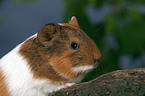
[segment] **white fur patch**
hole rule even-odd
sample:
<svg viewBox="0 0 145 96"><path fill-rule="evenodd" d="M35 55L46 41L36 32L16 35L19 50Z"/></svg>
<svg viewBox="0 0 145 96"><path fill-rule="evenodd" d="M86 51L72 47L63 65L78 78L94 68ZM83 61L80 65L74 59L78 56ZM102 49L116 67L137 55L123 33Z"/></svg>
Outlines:
<svg viewBox="0 0 145 96"><path fill-rule="evenodd" d="M93 69L95 68L91 65L84 65L86 66L82 66L76 67L72 69L74 73L75 72L78 73L79 72L83 72L88 71L92 69Z"/></svg>
<svg viewBox="0 0 145 96"><path fill-rule="evenodd" d="M71 82L76 82L77 83L81 82L81 80L85 77L87 73L93 69L94 69L94 66L92 65L83 65L85 66L81 66L73 68L72 67L72 71L77 74L77 73L82 72L82 74L80 74L77 78L73 79L71 79Z"/></svg>
<svg viewBox="0 0 145 96"><path fill-rule="evenodd" d="M48 96L48 94L52 92L58 88L60 88L60 85L55 85L50 82L46 80L40 80L33 77L33 73L31 73L29 64L26 63L28 63L18 52L20 48L23 43L22 43L19 45L14 49L6 55L1 59L0 60L0 68L2 69L3 73L4 74L6 78L6 82L8 85L8 89L11 94L11 96ZM37 36L36 35L36 34L32 36L33 37Z"/></svg>
<svg viewBox="0 0 145 96"><path fill-rule="evenodd" d="M57 23L60 24L58 25L65 26L65 25L61 23Z"/></svg>

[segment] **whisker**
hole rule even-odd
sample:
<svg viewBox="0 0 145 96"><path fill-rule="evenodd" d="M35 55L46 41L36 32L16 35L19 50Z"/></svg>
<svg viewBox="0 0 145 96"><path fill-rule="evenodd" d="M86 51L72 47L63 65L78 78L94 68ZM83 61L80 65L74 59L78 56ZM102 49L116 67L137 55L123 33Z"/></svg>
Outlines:
<svg viewBox="0 0 145 96"><path fill-rule="evenodd" d="M97 77L101 75L102 75L102 64L99 64L97 68L96 69L97 73Z"/></svg>

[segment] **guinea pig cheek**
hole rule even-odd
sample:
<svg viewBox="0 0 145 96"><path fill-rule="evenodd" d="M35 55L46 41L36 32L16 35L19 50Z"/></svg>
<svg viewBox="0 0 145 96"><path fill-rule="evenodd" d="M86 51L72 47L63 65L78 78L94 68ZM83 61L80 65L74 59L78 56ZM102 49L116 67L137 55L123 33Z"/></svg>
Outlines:
<svg viewBox="0 0 145 96"><path fill-rule="evenodd" d="M67 78L72 79L76 78L80 73L75 74L77 73L75 73L71 70L73 65L72 66L72 62L70 58L68 57L64 57L66 56L62 57L59 57L51 58L50 63L59 74Z"/></svg>

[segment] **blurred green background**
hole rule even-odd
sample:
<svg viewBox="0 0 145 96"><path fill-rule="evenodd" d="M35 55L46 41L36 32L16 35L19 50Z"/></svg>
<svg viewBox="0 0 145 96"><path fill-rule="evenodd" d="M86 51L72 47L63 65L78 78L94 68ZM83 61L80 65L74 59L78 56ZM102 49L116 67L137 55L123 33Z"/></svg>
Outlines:
<svg viewBox="0 0 145 96"><path fill-rule="evenodd" d="M107 1L101 0L66 0L66 4L65 9L66 7L66 12L64 16L66 21L73 15L77 17L80 25L83 30L94 40L99 47L101 51L102 55L102 59L98 68L98 70L95 70L87 76L88 78L84 80L87 80L95 78L96 71L97 72L101 72L98 74L102 74L116 70L123 69L128 69L133 68L144 67L145 65L145 55L144 53L145 45L145 1L143 0L105 0ZM91 17L92 15L92 20L90 19ZM101 17L98 16L101 15Z"/></svg>
<svg viewBox="0 0 145 96"><path fill-rule="evenodd" d="M95 41L99 48L102 54L102 58L100 62L100 64L97 69L93 70L92 72L88 74L84 81L87 81L97 77L98 76L102 74L117 70L134 68L145 67L145 14L145 1L143 0L90 0L63 0L63 8L64 12L63 15L62 22L68 22L72 16L76 16L78 20L80 27ZM25 2L30 3L36 2L39 0L16 0L16 2L27 3ZM2 18L0 16L0 22L2 23L4 22ZM1 3L5 0L0 0ZM56 6L54 5L54 7L58 7Z"/></svg>

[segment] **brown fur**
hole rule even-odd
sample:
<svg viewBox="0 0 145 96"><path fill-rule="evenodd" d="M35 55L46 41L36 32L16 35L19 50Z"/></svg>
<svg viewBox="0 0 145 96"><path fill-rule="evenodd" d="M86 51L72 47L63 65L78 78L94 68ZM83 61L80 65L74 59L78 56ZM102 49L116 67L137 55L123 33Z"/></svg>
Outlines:
<svg viewBox="0 0 145 96"><path fill-rule="evenodd" d="M47 51L48 49L44 47L40 44L39 43L37 39L32 38L28 40L23 44L24 45L20 48L22 49L19 51L24 56L28 63L29 65L30 63L30 68L34 74L34 76L37 78L38 77L42 79L48 79L54 81L66 81L68 80L58 74L53 67L53 66L50 65L48 61L43 58L46 54L50 54Z"/></svg>
<svg viewBox="0 0 145 96"><path fill-rule="evenodd" d="M92 60L97 59L98 61L101 57L100 51L92 39L91 39L78 27L72 25L77 23L75 22L74 24L73 21L69 24L69 23L64 24L64 26L60 26L59 24L55 23L48 24L41 29L38 33L37 37L36 38L32 38L26 41L21 47L19 52L27 61L30 66L30 68L32 72L36 78L47 79L48 79L54 82L68 82L70 78L71 79L75 79L78 75L82 74L81 72L77 73L74 72L70 69L85 65L94 65L94 61ZM76 41L80 45L80 49L76 50L72 50L69 45L72 41Z"/></svg>
<svg viewBox="0 0 145 96"><path fill-rule="evenodd" d="M80 28L77 20L76 17L73 17L72 20L69 21L69 23L72 27L73 26Z"/></svg>
<svg viewBox="0 0 145 96"><path fill-rule="evenodd" d="M10 96L9 92L8 94L7 84L5 82L5 77L0 69L0 96Z"/></svg>

